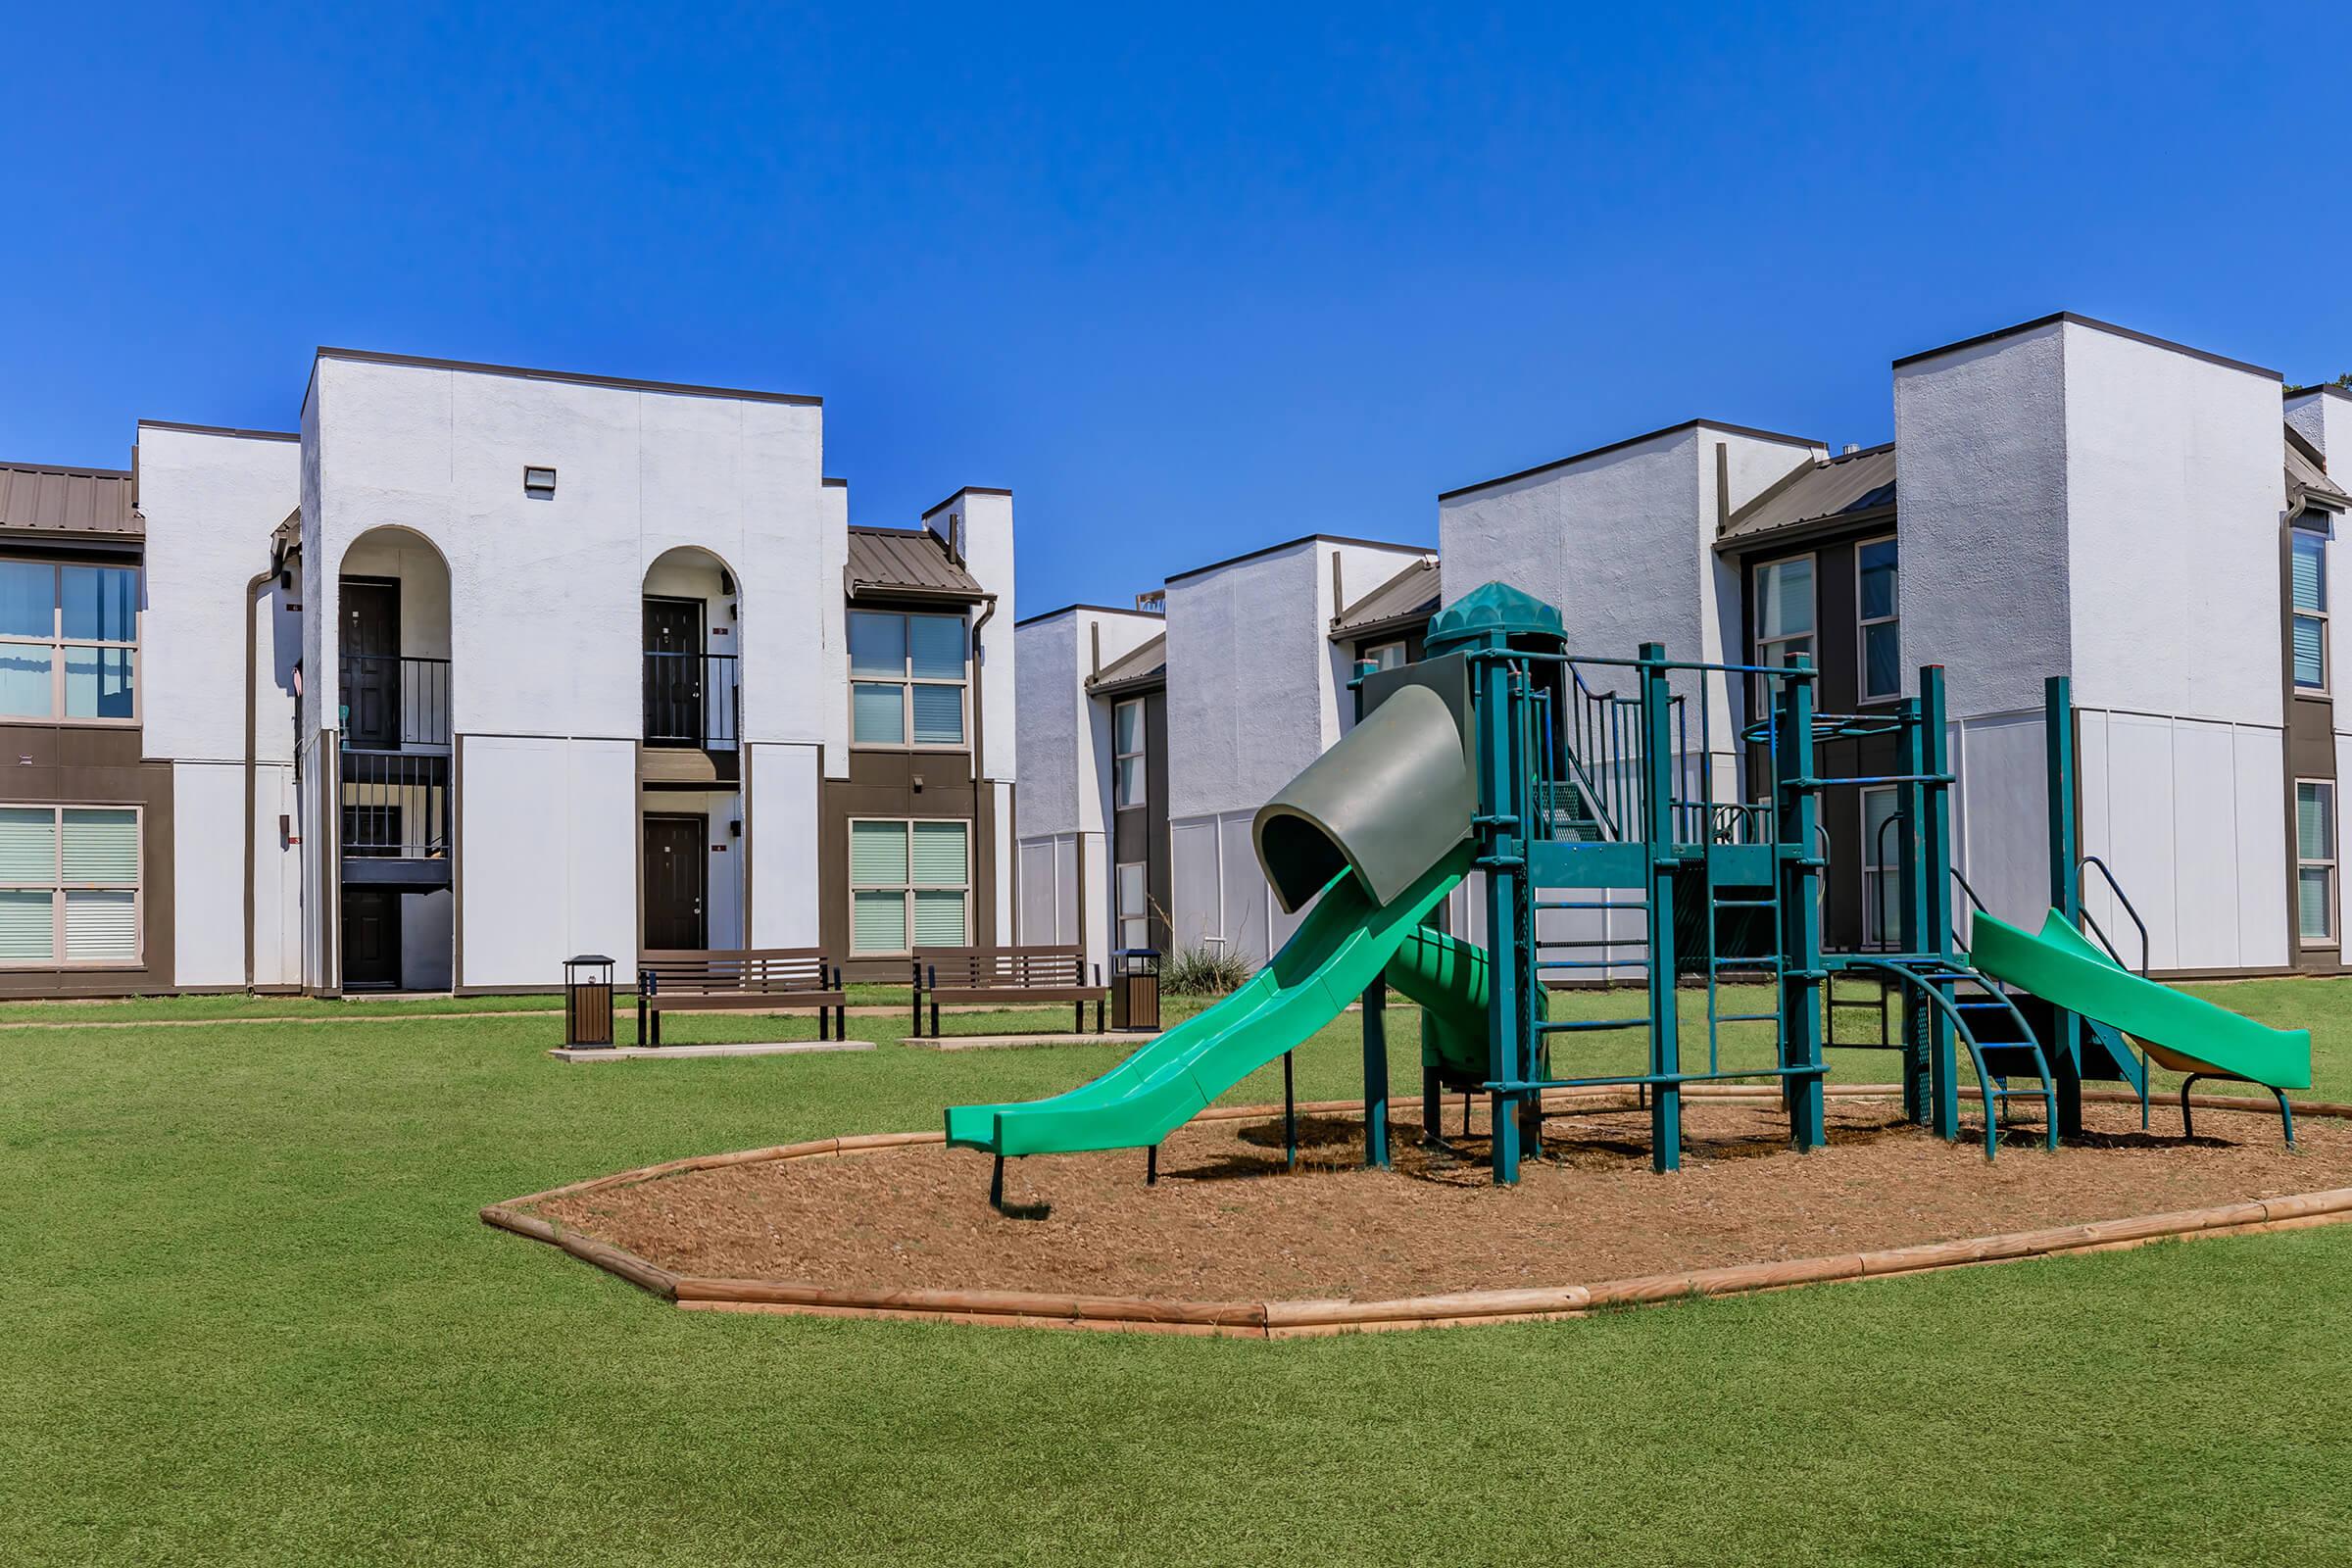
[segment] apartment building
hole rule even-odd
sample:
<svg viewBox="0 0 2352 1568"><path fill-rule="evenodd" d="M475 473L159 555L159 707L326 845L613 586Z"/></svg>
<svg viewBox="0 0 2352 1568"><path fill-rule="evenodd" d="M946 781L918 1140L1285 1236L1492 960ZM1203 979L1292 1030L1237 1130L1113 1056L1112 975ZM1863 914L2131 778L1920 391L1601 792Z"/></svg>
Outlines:
<svg viewBox="0 0 2352 1568"><path fill-rule="evenodd" d="M1315 534L1177 574L1127 610L1080 604L1028 618L1019 628L1023 676L1019 825L1024 941L1084 942L1097 957L1115 947L1228 952L1259 964L1280 945L1296 922L1276 906L1249 843L1257 805L1353 725L1352 676L1362 662L1388 668L1420 656L1420 636L1440 601L1437 559L1423 548Z"/></svg>
<svg viewBox="0 0 2352 1568"><path fill-rule="evenodd" d="M640 950L820 946L858 973L897 977L910 945L992 944L1013 929L1010 842L1015 693L1011 496L962 488L904 529L852 525L846 484L823 475L820 399L321 348L314 359L294 431L253 431L141 420L129 468L112 473L20 467L0 473L0 572L14 615L6 721L22 763L0 787L0 825L21 882L1 888L0 988L21 995L241 989L502 991L550 987L571 953L609 953L627 978Z"/></svg>
<svg viewBox="0 0 2352 1568"><path fill-rule="evenodd" d="M1998 914L2034 919L2047 901L2042 680L2072 677L2082 777L2079 836L2133 906L2128 913L2097 868L2086 872L2085 900L2135 960L2143 921L2149 966L2174 976L2340 969L2339 774L2348 715L2335 697L2328 615L2337 569L2330 544L2348 493L2327 470L2328 438L2352 451L2343 391L2283 387L2279 373L2075 315L2058 315L1903 358L1890 368L1894 441L1866 451L1698 420L1446 494L1440 502L1441 543L1456 592L1501 576L1561 605L1573 649L1613 656L1656 640L1676 656L1775 665L1802 654L1822 669L1822 708L1861 715L1912 693L1920 664L1946 666L1956 774L1955 860L1973 893ZM1890 937L1892 791L1836 791L1826 808L1828 940L1851 948ZM1841 771L1882 772L1866 739L1842 742ZM1720 692L1725 719L1743 721L1747 696L1733 682ZM1736 780L1736 749L1708 762Z"/></svg>

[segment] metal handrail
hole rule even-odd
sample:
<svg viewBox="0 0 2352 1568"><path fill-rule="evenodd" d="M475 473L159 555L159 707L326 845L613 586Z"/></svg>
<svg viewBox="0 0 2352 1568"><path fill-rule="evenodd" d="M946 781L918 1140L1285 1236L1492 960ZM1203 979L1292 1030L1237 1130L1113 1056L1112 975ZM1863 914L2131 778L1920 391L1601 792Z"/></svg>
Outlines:
<svg viewBox="0 0 2352 1568"><path fill-rule="evenodd" d="M1876 872L1879 901L1879 924L1883 928L1889 924L1886 918L1886 879L1889 868L1886 860L1886 834L1889 829L1906 820L1906 813L1898 810L1890 813L1879 827L1871 860L1864 867L1866 874ZM1891 952L1899 945L1899 923L1894 934L1875 938L1865 929L1862 951ZM1873 913L1866 896L1863 912L1866 927ZM1899 874L1899 864L1892 868Z"/></svg>
<svg viewBox="0 0 2352 1568"><path fill-rule="evenodd" d="M339 724L346 746L361 750L391 751L416 747L448 747L451 743L450 696L451 661L444 658L345 653L339 657ZM355 689L385 688L394 710L380 716L389 720L389 733L373 730L353 739L360 727L353 713Z"/></svg>
<svg viewBox="0 0 2352 1568"><path fill-rule="evenodd" d="M1918 993L1953 1026L1958 1038L1970 1054L1985 1114L1985 1154L1991 1160L1997 1152L1998 1130L1997 1102L2024 1094L2006 1088L2006 1082L1987 1070L1983 1049L2016 1047L2030 1050L2041 1082L2040 1097L2044 1101L2046 1145L2053 1150L2057 1147L2058 1116L2054 1078L2039 1041L2008 993L1973 970L1961 969L1927 975L1899 963L1880 959L1858 959L1855 966L1892 974ZM2017 1041L1981 1042L1967 1020L1956 996L1945 996L1936 981L1975 984L2018 1025L2024 1037Z"/></svg>
<svg viewBox="0 0 2352 1568"><path fill-rule="evenodd" d="M642 654L644 738L648 745L697 747L709 751L732 751L739 745L741 698L737 656L678 651L647 650Z"/></svg>
<svg viewBox="0 0 2352 1568"><path fill-rule="evenodd" d="M2151 953L2148 929L2109 866L2097 855L2083 855L2079 862L2079 867L2093 867L2098 870L2118 902L2136 928L2140 939L2142 954L2136 972L2144 978L2148 970ZM2118 964L2128 967L2114 944L2084 906L2082 911L2084 922L2096 935Z"/></svg>
<svg viewBox="0 0 2352 1568"><path fill-rule="evenodd" d="M451 819L451 759L447 754L346 750L341 755L339 787L340 844L344 856L355 858L442 858L449 854Z"/></svg>

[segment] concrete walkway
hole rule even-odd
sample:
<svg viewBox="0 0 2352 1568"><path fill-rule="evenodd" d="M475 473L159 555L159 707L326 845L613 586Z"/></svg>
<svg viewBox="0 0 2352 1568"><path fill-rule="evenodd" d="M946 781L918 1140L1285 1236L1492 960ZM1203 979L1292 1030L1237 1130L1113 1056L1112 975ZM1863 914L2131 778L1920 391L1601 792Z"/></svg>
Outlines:
<svg viewBox="0 0 2352 1568"><path fill-rule="evenodd" d="M762 1043L726 1043L646 1048L623 1046L605 1048L553 1048L546 1054L567 1062L590 1062L634 1059L646 1059L751 1056L850 1052L870 1052L876 1049L873 1042L852 1040Z"/></svg>
<svg viewBox="0 0 2352 1568"><path fill-rule="evenodd" d="M1115 1044L1135 1048L1159 1038L1156 1032L1063 1033L964 1035L902 1037L900 1044L911 1048L953 1051L1042 1046L1093 1045Z"/></svg>
<svg viewBox="0 0 2352 1568"><path fill-rule="evenodd" d="M226 1015L214 1017L130 1020L45 1020L0 1021L0 1031L220 1027L234 1025L370 1024L464 1019L562 1017L562 1009L480 1010L337 1015L333 1013L249 1016Z"/></svg>

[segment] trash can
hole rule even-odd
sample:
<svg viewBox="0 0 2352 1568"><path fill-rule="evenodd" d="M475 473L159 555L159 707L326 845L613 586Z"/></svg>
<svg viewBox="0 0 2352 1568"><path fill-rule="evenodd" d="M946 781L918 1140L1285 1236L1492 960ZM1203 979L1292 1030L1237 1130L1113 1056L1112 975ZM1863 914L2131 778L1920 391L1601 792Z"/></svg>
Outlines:
<svg viewBox="0 0 2352 1568"><path fill-rule="evenodd" d="M606 956L583 955L564 960L564 1018L566 1047L612 1047L613 1043L613 959Z"/></svg>
<svg viewBox="0 0 2352 1568"><path fill-rule="evenodd" d="M1154 1032L1160 1030L1159 952L1148 948L1114 950L1110 955L1111 1028L1116 1031Z"/></svg>

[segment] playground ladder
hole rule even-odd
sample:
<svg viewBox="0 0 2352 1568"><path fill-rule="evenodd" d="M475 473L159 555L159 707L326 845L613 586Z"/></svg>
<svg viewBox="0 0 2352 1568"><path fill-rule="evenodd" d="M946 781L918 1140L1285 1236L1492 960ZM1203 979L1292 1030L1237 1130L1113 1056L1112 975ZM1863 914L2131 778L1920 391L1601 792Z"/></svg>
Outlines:
<svg viewBox="0 0 2352 1568"><path fill-rule="evenodd" d="M1996 1154L2000 1104L2010 1099L2038 1097L2044 1103L2046 1147L2056 1149L2058 1136L2056 1081L2040 1043L2006 989L1967 964L1951 958L1892 956L1849 960L1849 967L1887 976L1906 986L1947 1019L1970 1054L1984 1103L1986 1157ZM1980 1035L1978 1021L1988 1015L2005 1018L2015 1027L2015 1036L1986 1040ZM2033 1089L2010 1088L2008 1079L2030 1072L2038 1086Z"/></svg>

